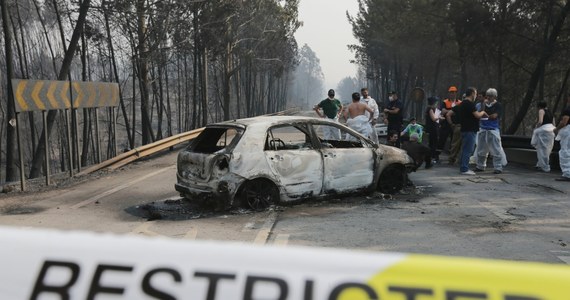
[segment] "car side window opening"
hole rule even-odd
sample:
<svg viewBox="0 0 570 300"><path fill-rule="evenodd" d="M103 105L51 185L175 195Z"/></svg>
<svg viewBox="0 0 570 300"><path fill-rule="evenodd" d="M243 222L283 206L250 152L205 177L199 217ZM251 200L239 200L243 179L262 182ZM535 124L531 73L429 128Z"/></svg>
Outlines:
<svg viewBox="0 0 570 300"><path fill-rule="evenodd" d="M192 143L189 147L194 151L200 153L214 153L225 149L233 143L242 133L244 129L235 128L231 127L225 128L212 127L210 128L205 128L204 130L196 140L196 142Z"/></svg>
<svg viewBox="0 0 570 300"><path fill-rule="evenodd" d="M265 150L277 151L280 150L304 150L313 149L310 137L306 128L303 128L299 126L285 125L286 126L281 126L270 128L267 133L265 145Z"/></svg>
<svg viewBox="0 0 570 300"><path fill-rule="evenodd" d="M313 126L318 138L323 148L361 148L368 147L368 144L364 144L361 138L347 131L343 128L336 127L331 125L323 124L317 124ZM340 130L341 140L331 139L326 139L326 132L329 132L334 129ZM350 137L347 140L347 136Z"/></svg>

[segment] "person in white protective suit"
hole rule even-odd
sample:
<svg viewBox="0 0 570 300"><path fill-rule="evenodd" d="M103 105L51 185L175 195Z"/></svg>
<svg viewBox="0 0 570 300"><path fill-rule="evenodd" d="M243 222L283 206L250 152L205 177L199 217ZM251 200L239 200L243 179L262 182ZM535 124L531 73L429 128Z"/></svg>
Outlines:
<svg viewBox="0 0 570 300"><path fill-rule="evenodd" d="M497 101L498 94L496 89L491 88L486 91L486 96L479 110L484 112L489 116L486 118L480 118L480 129L477 135L476 162L476 167L475 172L485 171L488 153L493 157L493 162L494 174L501 174L503 170L503 167L507 165L506 155L502 147L500 132L500 117L503 111L501 103Z"/></svg>
<svg viewBox="0 0 570 300"><path fill-rule="evenodd" d="M570 181L570 106L567 106L561 116L561 119L556 129L558 133L556 138L560 143L559 157L560 165L562 171L562 175L560 178L556 178L557 181Z"/></svg>
<svg viewBox="0 0 570 300"><path fill-rule="evenodd" d="M536 129L534 129L531 141L531 145L536 149L537 155L537 163L535 167L538 170L545 172L550 172L550 165L549 158L554 145L555 135L554 130L555 130L553 113L548 108L546 102L542 101L537 104L538 112L538 120L536 125Z"/></svg>
<svg viewBox="0 0 570 300"><path fill-rule="evenodd" d="M366 137L368 137L372 131L371 124L370 123L374 116L374 110L367 105L366 103L360 102L360 94L356 92L352 94L352 102L345 111L345 117L347 120L347 126L361 134ZM347 133L345 139L348 140L355 140L355 138ZM368 115L365 113L368 112Z"/></svg>

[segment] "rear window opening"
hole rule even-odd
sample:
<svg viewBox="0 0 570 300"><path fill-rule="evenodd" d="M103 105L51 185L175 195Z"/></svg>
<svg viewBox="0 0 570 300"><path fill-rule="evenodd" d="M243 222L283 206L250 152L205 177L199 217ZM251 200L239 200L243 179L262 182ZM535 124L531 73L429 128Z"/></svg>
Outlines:
<svg viewBox="0 0 570 300"><path fill-rule="evenodd" d="M197 138L195 142L190 145L190 150L200 153L213 153L218 152L227 148L234 145L239 139L243 133L243 129L239 128L231 127L226 128L214 127L210 127L204 129Z"/></svg>

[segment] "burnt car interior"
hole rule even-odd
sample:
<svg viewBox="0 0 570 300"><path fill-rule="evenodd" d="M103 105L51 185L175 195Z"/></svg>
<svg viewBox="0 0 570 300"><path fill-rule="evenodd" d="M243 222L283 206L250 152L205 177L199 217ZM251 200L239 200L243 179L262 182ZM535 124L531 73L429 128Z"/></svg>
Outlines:
<svg viewBox="0 0 570 300"><path fill-rule="evenodd" d="M323 148L341 148L339 149L348 148L363 148L363 145L361 141L357 141L337 140L326 140L319 138L319 140L323 146Z"/></svg>
<svg viewBox="0 0 570 300"><path fill-rule="evenodd" d="M236 137L240 136L243 131L244 130L236 128L230 127L226 128L218 127L208 127L204 129L204 130L196 140L195 142L189 145L188 149L192 150L199 153L214 153L224 149L231 145L235 141L237 141Z"/></svg>
<svg viewBox="0 0 570 300"><path fill-rule="evenodd" d="M323 148L336 148L340 149L359 148L363 148L364 146L363 142L358 138L350 133L340 128L328 125L314 125L317 136ZM339 130L341 139L340 140L332 139L326 139L324 133L327 130L331 130L330 127L334 127L335 130ZM354 137L354 139L348 140L344 139L347 134Z"/></svg>
<svg viewBox="0 0 570 300"><path fill-rule="evenodd" d="M274 151L285 150L290 150L313 149L313 147L308 129L300 125L286 125L284 126L279 126L269 129L267 133L264 150L270 150Z"/></svg>

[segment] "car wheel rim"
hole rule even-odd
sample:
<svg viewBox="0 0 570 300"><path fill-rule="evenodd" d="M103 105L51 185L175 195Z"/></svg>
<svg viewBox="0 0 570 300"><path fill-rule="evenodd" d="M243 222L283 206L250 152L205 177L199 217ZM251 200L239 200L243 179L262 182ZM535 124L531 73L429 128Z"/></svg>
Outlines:
<svg viewBox="0 0 570 300"><path fill-rule="evenodd" d="M273 193L273 189L270 187L263 186L263 183L252 183L247 186L245 190L245 196L247 205L251 208L256 210L263 209L271 205L274 199Z"/></svg>

